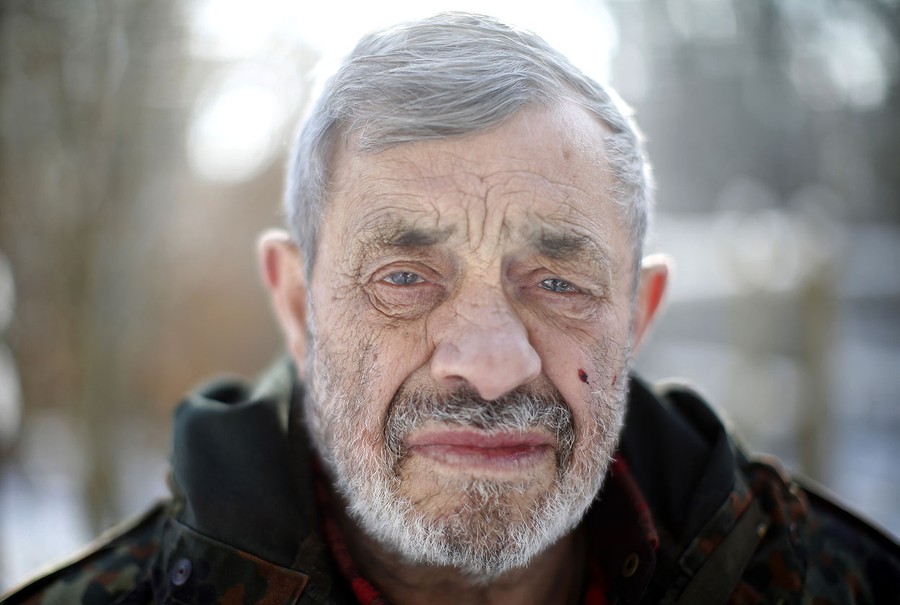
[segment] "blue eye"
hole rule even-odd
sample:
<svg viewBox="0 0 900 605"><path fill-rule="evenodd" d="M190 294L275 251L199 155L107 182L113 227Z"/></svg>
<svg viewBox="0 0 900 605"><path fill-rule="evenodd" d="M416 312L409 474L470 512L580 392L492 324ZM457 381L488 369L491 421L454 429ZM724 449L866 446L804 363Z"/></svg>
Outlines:
<svg viewBox="0 0 900 605"><path fill-rule="evenodd" d="M402 286L406 286L424 282L424 281L418 274L410 272L395 272L385 277L383 281L385 281L393 285Z"/></svg>
<svg viewBox="0 0 900 605"><path fill-rule="evenodd" d="M540 287L553 292L560 293L577 293L581 291L569 282L556 278L549 278L540 282Z"/></svg>

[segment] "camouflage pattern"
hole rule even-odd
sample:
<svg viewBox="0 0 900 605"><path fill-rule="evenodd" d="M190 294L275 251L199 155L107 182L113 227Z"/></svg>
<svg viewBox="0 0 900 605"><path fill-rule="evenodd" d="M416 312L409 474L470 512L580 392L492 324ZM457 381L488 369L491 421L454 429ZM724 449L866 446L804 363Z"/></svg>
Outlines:
<svg viewBox="0 0 900 605"><path fill-rule="evenodd" d="M216 384L189 397L176 414L173 462L173 498L151 509L146 515L104 536L85 552L0 599L2 605L115 604L286 604L290 603L347 604L356 602L327 548L317 519L306 448L297 417L299 390L291 364L283 362L255 388L233 382ZM711 447L707 468L726 469L690 491L691 507L711 511L690 535L682 536L681 528L667 526L662 511L649 509L660 540L655 552L643 554L637 574L624 563L618 577L609 577L608 603L794 604L900 603L900 546L805 484L789 478L773 459L748 459L697 395L679 386L653 393L634 378L623 440L625 460L639 448L664 448L651 454L662 459L677 457L678 439L671 446L644 437L652 421L675 433L677 424L721 442L721 447ZM594 507L583 526L593 544L602 546L609 535L595 530L604 506ZM638 467L635 482L646 490L655 484L677 485L681 477L660 477ZM298 468L287 472L285 458L292 458ZM283 486L295 475L297 489Z"/></svg>
<svg viewBox="0 0 900 605"><path fill-rule="evenodd" d="M732 605L783 604L833 605L855 603L900 603L900 547L888 537L805 486L789 479L777 461L769 458L748 462L728 499L680 557L679 564L684 573L675 581L663 603L727 603ZM727 543L729 536L734 536L743 520L746 530L740 544ZM716 577L704 577L702 589L695 587L703 572L711 569L717 571ZM726 573L729 561L732 574ZM725 559L725 565L715 565Z"/></svg>
<svg viewBox="0 0 900 605"><path fill-rule="evenodd" d="M0 602L30 605L69 605L77 603L113 603L129 594L133 593L146 575L151 561L159 550L159 531L165 512L165 505L160 504L153 507L145 514L133 521L125 523L101 536L90 546L53 570L19 588L15 589Z"/></svg>
<svg viewBox="0 0 900 605"><path fill-rule="evenodd" d="M258 603L287 604L298 603L308 581L308 576L297 571L275 565L252 555L216 542L173 520L167 520L162 531L164 547L154 562L151 572L153 594L157 602L168 602L196 604L217 603Z"/></svg>

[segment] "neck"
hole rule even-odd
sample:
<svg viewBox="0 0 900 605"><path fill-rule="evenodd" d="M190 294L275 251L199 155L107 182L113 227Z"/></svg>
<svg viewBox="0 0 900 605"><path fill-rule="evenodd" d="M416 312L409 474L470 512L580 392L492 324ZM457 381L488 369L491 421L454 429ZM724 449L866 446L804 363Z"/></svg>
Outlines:
<svg viewBox="0 0 900 605"><path fill-rule="evenodd" d="M337 519L353 560L364 577L374 585L389 602L399 605L419 603L465 605L499 605L503 604L538 605L561 605L573 602L580 588L582 557L578 557L576 536L571 533L534 558L526 568L513 569L486 583L464 575L454 568L415 564L404 560L383 548L366 534L340 510Z"/></svg>

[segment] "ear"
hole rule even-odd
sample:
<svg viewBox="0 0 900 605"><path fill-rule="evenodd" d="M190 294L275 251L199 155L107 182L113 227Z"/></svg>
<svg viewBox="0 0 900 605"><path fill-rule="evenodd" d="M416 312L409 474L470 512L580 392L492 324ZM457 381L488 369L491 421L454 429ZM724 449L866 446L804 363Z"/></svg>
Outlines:
<svg viewBox="0 0 900 605"><path fill-rule="evenodd" d="M643 259L636 298L636 305L633 329L633 351L636 352L644 341L649 329L658 313L665 294L672 262L670 258L664 255L651 255Z"/></svg>
<svg viewBox="0 0 900 605"><path fill-rule="evenodd" d="M257 243L257 252L260 272L265 286L269 292L274 310L290 351L301 374L305 371L307 340L307 289L302 256L288 234L282 230L268 230L260 236Z"/></svg>

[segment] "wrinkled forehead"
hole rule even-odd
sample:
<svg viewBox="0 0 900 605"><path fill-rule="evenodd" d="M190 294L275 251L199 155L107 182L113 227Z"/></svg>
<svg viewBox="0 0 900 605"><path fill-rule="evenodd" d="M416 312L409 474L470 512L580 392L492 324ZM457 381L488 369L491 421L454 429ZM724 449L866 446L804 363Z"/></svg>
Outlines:
<svg viewBox="0 0 900 605"><path fill-rule="evenodd" d="M493 129L449 139L434 139L401 144L373 153L360 153L355 150L353 133L334 149L329 200L322 235L352 239L363 232L395 239L402 230L406 239L461 241L473 245L502 237L538 241L537 234L571 233L579 238L598 239L611 246L626 231L614 195L614 182L605 153L606 127L578 105L568 104L552 108L528 107Z"/></svg>

